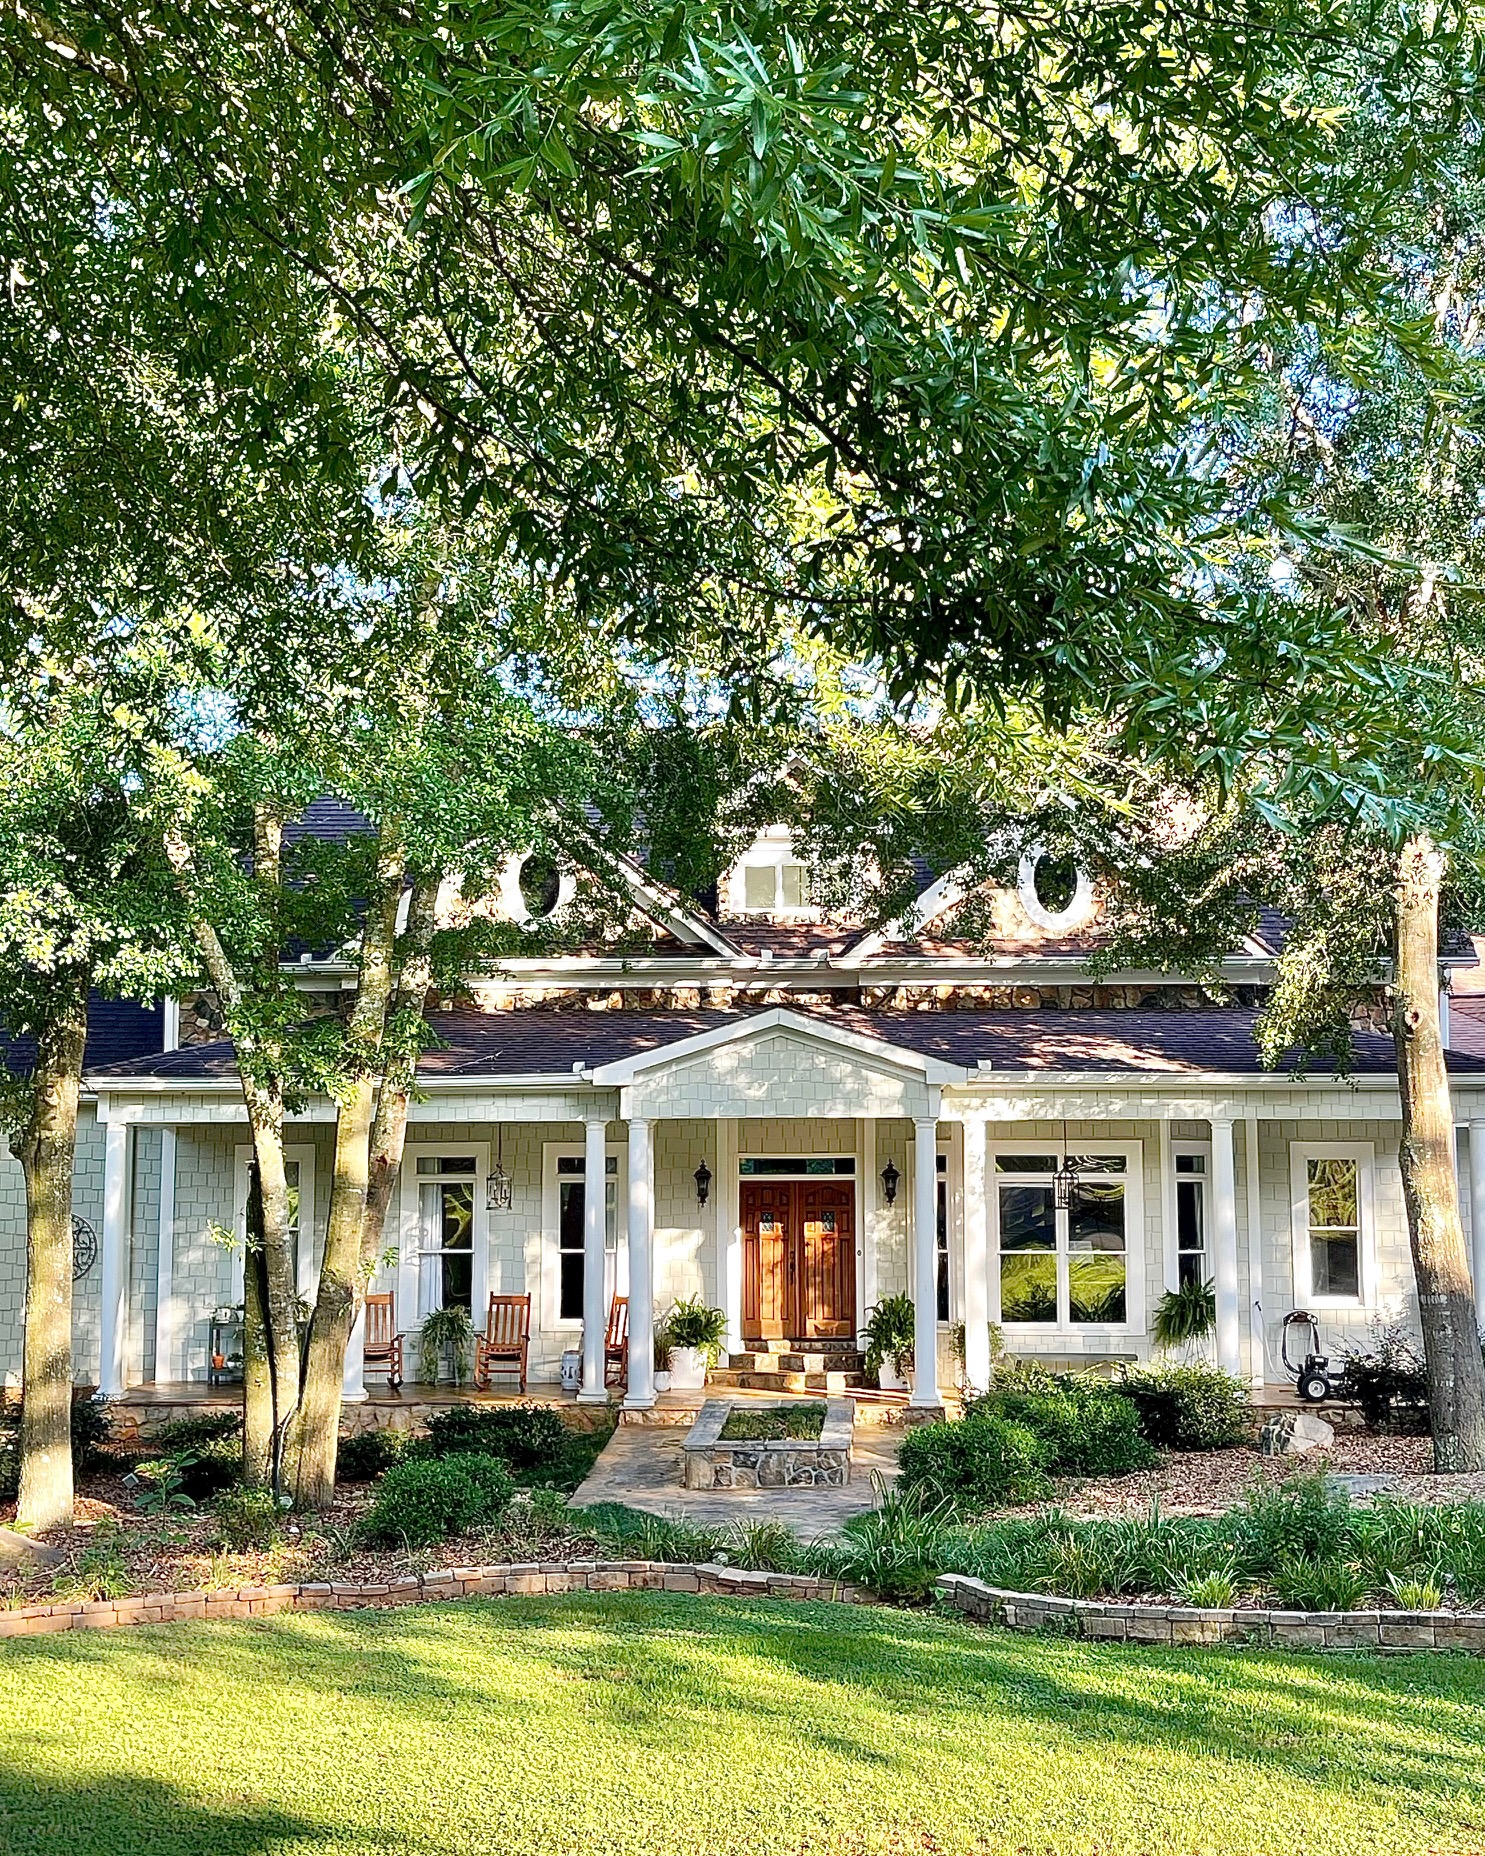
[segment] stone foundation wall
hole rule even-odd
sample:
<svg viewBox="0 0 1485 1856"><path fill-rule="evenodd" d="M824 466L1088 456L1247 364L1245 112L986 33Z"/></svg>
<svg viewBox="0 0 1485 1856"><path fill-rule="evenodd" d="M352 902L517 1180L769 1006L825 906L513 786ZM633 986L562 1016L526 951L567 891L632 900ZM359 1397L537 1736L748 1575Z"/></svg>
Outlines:
<svg viewBox="0 0 1485 1856"><path fill-rule="evenodd" d="M709 1563L673 1564L662 1562L579 1560L452 1569L380 1582L287 1584L143 1595L119 1599L31 1606L0 1612L0 1639L80 1629L102 1629L200 1619L217 1620L264 1616L282 1612L384 1608L470 1597L640 1590L798 1601L874 1602L856 1586L825 1578L743 1571Z"/></svg>
<svg viewBox="0 0 1485 1856"><path fill-rule="evenodd" d="M1485 1614L1466 1615L1450 1612L1363 1611L1343 1613L1205 1609L1172 1605L1141 1605L1020 1593L995 1587L966 1575L946 1574L937 1581L937 1594L967 1617L1019 1631L1055 1630L1089 1639L1172 1645L1236 1643L1262 1648L1309 1650L1358 1649L1386 1652L1423 1649L1462 1650L1485 1655Z"/></svg>

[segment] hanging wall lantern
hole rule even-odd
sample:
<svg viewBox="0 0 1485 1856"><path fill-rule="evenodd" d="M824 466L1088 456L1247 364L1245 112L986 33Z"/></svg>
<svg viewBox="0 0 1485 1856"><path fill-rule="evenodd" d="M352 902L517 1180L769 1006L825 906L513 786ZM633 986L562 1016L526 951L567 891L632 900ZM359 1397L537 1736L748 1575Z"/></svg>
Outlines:
<svg viewBox="0 0 1485 1856"><path fill-rule="evenodd" d="M901 1175L890 1158L880 1174L886 1205L892 1205L895 1201Z"/></svg>
<svg viewBox="0 0 1485 1856"><path fill-rule="evenodd" d="M498 1134L498 1148L496 1160L486 1180L486 1207L492 1211L503 1211L511 1209L513 1201L513 1177L503 1164L503 1127Z"/></svg>
<svg viewBox="0 0 1485 1856"><path fill-rule="evenodd" d="M703 1160L696 1170L694 1176L696 1186L698 1205L704 1207L708 1203L712 1178L711 1170Z"/></svg>

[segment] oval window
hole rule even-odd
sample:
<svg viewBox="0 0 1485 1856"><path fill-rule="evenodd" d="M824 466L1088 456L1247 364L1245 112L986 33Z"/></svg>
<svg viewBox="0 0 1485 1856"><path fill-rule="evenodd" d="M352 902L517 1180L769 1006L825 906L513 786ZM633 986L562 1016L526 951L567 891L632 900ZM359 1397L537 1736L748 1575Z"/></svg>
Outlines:
<svg viewBox="0 0 1485 1856"><path fill-rule="evenodd" d="M1028 916L1041 927L1051 930L1064 930L1080 926L1092 915L1094 904L1093 887L1090 879L1071 856L1051 855L1038 845L1021 858L1017 895Z"/></svg>
<svg viewBox="0 0 1485 1856"><path fill-rule="evenodd" d="M518 875L518 888L530 919L542 919L552 914L560 903L562 886L561 872L555 859L546 853L532 853L523 860Z"/></svg>

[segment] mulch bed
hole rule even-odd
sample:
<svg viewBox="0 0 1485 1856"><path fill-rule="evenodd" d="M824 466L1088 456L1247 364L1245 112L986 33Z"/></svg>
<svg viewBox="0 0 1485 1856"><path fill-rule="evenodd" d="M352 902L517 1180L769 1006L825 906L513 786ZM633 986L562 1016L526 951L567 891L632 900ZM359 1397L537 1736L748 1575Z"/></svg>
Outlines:
<svg viewBox="0 0 1485 1856"><path fill-rule="evenodd" d="M1402 1499L1434 1504L1485 1500L1485 1474L1440 1476L1432 1473L1432 1441L1426 1437L1338 1433L1332 1447L1291 1457L1264 1457L1253 1446L1202 1453L1169 1453L1157 1468L1117 1478L1097 1478L1071 1483L1060 1495L1061 1505L1074 1514L1099 1517L1147 1514L1153 1502L1163 1513L1215 1516L1238 1504L1255 1480L1278 1484L1295 1473L1311 1473L1323 1469L1344 1474L1396 1476L1397 1486L1388 1492Z"/></svg>
<svg viewBox="0 0 1485 1856"><path fill-rule="evenodd" d="M110 1596L113 1592L95 1589L99 1560L106 1555L111 1576L121 1571L129 1592L184 1591L259 1584L307 1583L322 1580L357 1582L396 1578L478 1563L572 1558L591 1550L591 1535L559 1533L530 1521L519 1497L500 1528L479 1530L431 1549L370 1548L355 1538L355 1523L371 1502L370 1485L343 1485L332 1508L323 1514L286 1516L283 1539L271 1548L230 1551L223 1547L210 1506L164 1515L142 1515L120 1474L83 1478L75 1506L77 1524L71 1529L41 1531L36 1540L61 1551L64 1561L58 1566L0 1567L0 1607L32 1604L58 1597ZM14 1519L14 1502L0 1504L0 1526Z"/></svg>

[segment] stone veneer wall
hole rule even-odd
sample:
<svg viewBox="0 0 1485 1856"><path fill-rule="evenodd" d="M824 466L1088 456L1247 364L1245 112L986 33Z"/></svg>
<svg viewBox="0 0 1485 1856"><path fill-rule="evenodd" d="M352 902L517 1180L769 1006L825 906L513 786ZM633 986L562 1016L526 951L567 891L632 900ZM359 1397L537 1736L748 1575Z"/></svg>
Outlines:
<svg viewBox="0 0 1485 1856"><path fill-rule="evenodd" d="M383 1608L468 1597L641 1590L800 1601L873 1602L857 1586L821 1577L744 1571L714 1564L673 1564L664 1562L576 1560L459 1568L382 1581L245 1586L184 1593L156 1593L116 1599L23 1607L0 1612L0 1638L200 1619L215 1620L263 1616L281 1612Z"/></svg>
<svg viewBox="0 0 1485 1856"><path fill-rule="evenodd" d="M1362 1611L1309 1613L1272 1610L1206 1609L1173 1605L1141 1605L1021 1593L999 1588L965 1575L945 1574L937 1582L938 1595L966 1616L1019 1631L1056 1630L1083 1638L1169 1645L1236 1643L1259 1647L1303 1650L1364 1649L1383 1651L1450 1649L1485 1654L1485 1614L1463 1615L1451 1612Z"/></svg>

